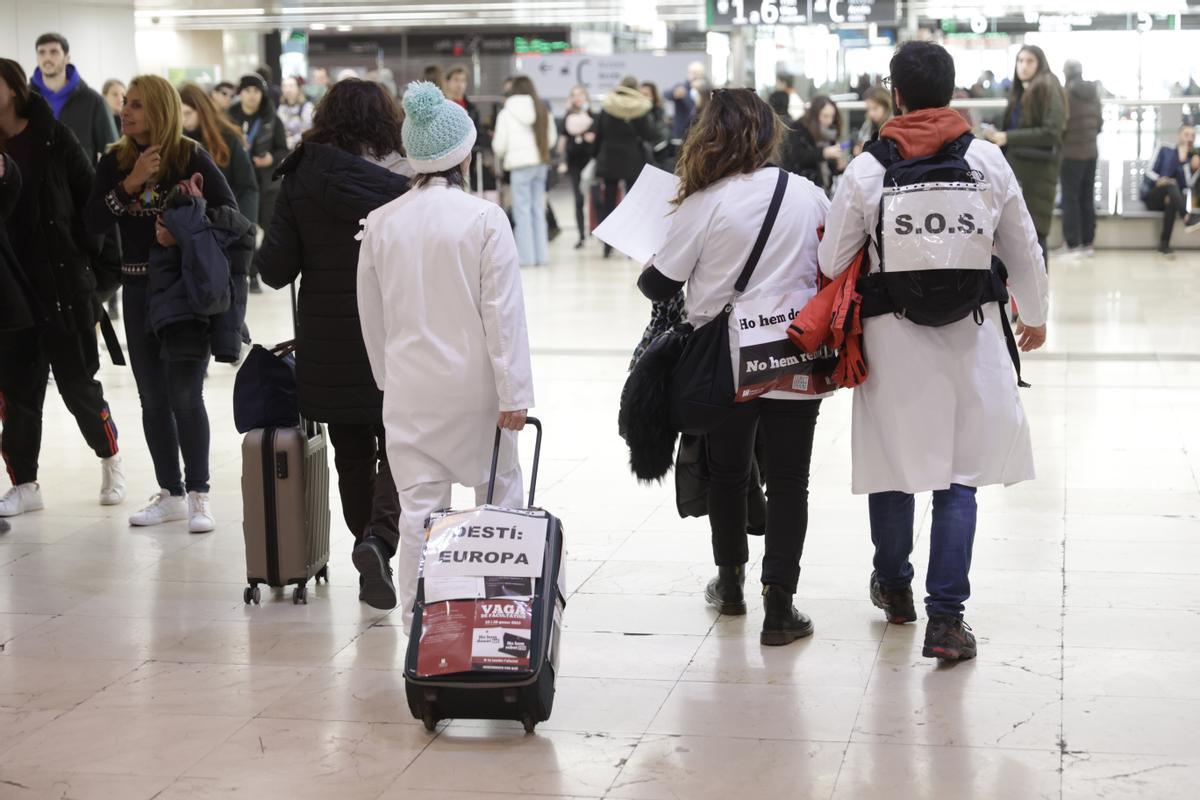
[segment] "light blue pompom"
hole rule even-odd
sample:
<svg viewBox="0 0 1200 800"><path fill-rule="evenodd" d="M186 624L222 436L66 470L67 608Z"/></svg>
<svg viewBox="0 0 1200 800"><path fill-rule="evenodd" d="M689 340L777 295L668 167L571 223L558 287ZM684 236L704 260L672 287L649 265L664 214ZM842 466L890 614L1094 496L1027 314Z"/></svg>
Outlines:
<svg viewBox="0 0 1200 800"><path fill-rule="evenodd" d="M417 122L426 123L432 121L437 112L445 101L442 91L434 84L430 82L411 82L408 87L403 98L403 106L407 115Z"/></svg>

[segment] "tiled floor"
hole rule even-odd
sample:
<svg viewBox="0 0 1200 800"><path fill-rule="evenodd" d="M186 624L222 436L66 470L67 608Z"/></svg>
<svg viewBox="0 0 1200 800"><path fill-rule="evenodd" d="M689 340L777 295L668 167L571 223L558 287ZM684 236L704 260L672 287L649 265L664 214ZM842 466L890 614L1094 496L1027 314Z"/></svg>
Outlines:
<svg viewBox="0 0 1200 800"><path fill-rule="evenodd" d="M757 644L758 608L747 619L719 618L702 603L702 586L712 570L705 521L677 519L670 488L638 486L629 475L614 416L626 362L649 308L633 289L635 265L599 258L594 242L580 255L566 236L553 245L554 266L525 273L539 407L548 430L540 499L566 521L571 590L555 714L530 738L513 725L453 721L432 736L408 716L398 667L407 643L395 620L358 604L346 533L339 528L331 569L333 582L299 608L280 596L251 609L243 606L239 439L231 424L232 368L214 364L206 387L213 427L215 534L192 537L182 525L131 531L123 520L154 490L131 374L108 366L102 373L120 430L132 495L123 507L104 510L95 501L99 470L53 392L48 403L42 478L48 510L19 519L0 546L0 798L174 799L262 797L415 800L483 800L518 796L697 800L742 796L793 798L1193 798L1200 773L1194 741L1200 725L1200 255L1165 263L1143 253L1105 253L1086 263L1052 265L1053 311L1048 350L1028 359L1025 402L1033 423L1041 480L1025 486L983 491L969 618L982 642L978 660L948 668L920 658L921 625L889 628L865 597L871 557L864 501L849 494L849 396L826 402L818 430L811 524L798 604L816 620L816 636L784 649L763 649ZM286 338L287 293L254 297L250 326L263 342ZM922 547L928 527L928 498L922 502Z"/></svg>

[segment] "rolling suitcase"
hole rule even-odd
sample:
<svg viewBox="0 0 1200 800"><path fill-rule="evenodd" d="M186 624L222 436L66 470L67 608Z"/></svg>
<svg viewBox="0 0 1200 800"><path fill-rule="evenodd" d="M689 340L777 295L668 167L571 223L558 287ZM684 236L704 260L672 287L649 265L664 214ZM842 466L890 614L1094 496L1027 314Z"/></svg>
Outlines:
<svg viewBox="0 0 1200 800"><path fill-rule="evenodd" d="M445 511L431 515L405 665L406 694L411 713L433 732L439 720L447 718L513 720L522 722L528 734L550 716L553 705L565 593L563 529L559 519L534 505L542 432L540 421L528 418L537 433L527 510L509 510L487 505L465 512ZM497 430L488 500L493 496L500 442Z"/></svg>
<svg viewBox="0 0 1200 800"><path fill-rule="evenodd" d="M307 582L312 578L328 581L328 568L330 525L327 440L323 426L309 421L304 427L271 427L252 430L244 436L242 453L243 526L246 550L247 585L243 594L243 602L259 604L261 597L259 585L264 583L273 588L295 585L291 598L295 604L307 603Z"/></svg>

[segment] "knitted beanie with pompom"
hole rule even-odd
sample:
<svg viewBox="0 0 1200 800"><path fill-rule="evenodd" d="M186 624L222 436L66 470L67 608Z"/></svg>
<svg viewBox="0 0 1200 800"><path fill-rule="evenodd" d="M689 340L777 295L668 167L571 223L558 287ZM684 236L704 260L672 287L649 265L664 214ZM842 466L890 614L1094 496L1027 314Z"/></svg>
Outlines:
<svg viewBox="0 0 1200 800"><path fill-rule="evenodd" d="M402 128L402 140L411 166L417 173L433 173L445 171L462 163L472 151L476 138L475 126L462 106L446 100L442 92L435 84L428 82L411 82L402 98L405 117Z"/></svg>

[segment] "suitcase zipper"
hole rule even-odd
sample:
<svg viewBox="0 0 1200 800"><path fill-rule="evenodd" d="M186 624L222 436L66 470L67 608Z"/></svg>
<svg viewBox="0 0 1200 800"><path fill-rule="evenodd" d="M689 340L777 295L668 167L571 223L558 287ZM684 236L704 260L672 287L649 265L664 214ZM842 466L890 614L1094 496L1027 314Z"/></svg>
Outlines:
<svg viewBox="0 0 1200 800"><path fill-rule="evenodd" d="M268 586L277 587L282 585L279 572L277 518L275 482L274 457L276 428L267 428L263 430L261 462L264 498L265 536L267 558Z"/></svg>

